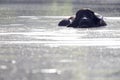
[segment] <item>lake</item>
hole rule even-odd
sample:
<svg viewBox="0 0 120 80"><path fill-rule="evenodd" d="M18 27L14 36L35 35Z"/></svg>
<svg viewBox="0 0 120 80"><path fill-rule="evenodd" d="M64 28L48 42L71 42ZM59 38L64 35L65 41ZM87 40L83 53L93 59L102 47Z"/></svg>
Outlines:
<svg viewBox="0 0 120 80"><path fill-rule="evenodd" d="M111 4L113 5L107 4L103 4L87 5L89 4L80 5L76 3L64 3L52 2L54 3L32 4L0 4L0 80L119 80L120 78L120 67L119 69L120 63L120 28L119 5ZM74 28L62 27L58 27L58 22L63 19L75 14L76 11L84 7L88 7L101 14L106 17L104 18L108 25L106 27L94 28Z"/></svg>

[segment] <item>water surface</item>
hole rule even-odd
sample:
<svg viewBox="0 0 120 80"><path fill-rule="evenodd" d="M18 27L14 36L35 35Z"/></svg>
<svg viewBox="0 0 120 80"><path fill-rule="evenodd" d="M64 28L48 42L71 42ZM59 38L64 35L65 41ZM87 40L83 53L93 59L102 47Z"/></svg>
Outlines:
<svg viewBox="0 0 120 80"><path fill-rule="evenodd" d="M63 9L67 9L62 14L58 12L58 10L56 7L56 3L53 5L49 4L48 6L44 5L26 5L16 4L14 5L2 4L0 10L0 66L0 80L119 80L120 78L120 68L119 70L120 62L120 26L119 28L120 22L120 16L119 18L116 11L116 13L112 13L100 12L99 8L96 7L96 11L101 13L104 15L108 14L115 17L105 16L105 18L104 18L108 25L106 27L94 28L85 28L80 29L63 27L58 27L57 25L60 20L64 18L68 18L70 15L74 15L74 11L78 9L76 5L77 8L69 7L71 4L65 5L68 6ZM53 10L46 9L46 7L51 7L49 8ZM53 7L57 9L52 9ZM63 10L61 6L61 10ZM19 7L14 7L17 6ZM105 10L107 9L106 7Z"/></svg>

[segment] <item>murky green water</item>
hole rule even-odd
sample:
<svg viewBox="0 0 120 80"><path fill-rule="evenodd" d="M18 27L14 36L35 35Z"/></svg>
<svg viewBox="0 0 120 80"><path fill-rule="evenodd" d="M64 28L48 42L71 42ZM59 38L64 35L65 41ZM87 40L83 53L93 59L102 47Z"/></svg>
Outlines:
<svg viewBox="0 0 120 80"><path fill-rule="evenodd" d="M55 3L39 4L26 4L1 4L0 7L0 80L120 80L120 68L119 70L120 63L120 30L119 23L120 25L119 9L119 5L106 5L102 6L97 4L92 6L93 5L75 5L71 3L66 3L62 4L54 2ZM78 29L63 27L58 27L57 25L60 20L74 14L81 7L87 6L100 13L105 16L105 19L109 26L98 28L82 29ZM111 9L114 13L110 11Z"/></svg>

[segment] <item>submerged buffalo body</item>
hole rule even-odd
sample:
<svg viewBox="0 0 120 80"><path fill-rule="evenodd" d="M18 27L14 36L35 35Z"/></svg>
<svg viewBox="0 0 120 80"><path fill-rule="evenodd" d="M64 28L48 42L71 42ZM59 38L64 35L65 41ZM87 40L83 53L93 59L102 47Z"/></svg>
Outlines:
<svg viewBox="0 0 120 80"><path fill-rule="evenodd" d="M75 17L71 17L67 19L62 19L64 20L60 21L58 25L60 26L64 26L78 28L84 28L95 27L106 26L107 25L105 21L104 21L102 16L96 13L89 9L82 9L78 11L77 12Z"/></svg>

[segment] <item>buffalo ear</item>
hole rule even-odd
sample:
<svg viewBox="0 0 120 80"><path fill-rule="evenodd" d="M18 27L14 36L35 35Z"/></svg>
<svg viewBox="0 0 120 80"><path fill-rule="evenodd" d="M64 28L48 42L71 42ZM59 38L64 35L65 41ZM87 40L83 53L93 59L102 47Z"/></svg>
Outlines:
<svg viewBox="0 0 120 80"><path fill-rule="evenodd" d="M107 24L104 20L100 20L100 26L107 26Z"/></svg>
<svg viewBox="0 0 120 80"><path fill-rule="evenodd" d="M70 23L70 21L66 19L61 20L58 24L58 26L68 26Z"/></svg>

